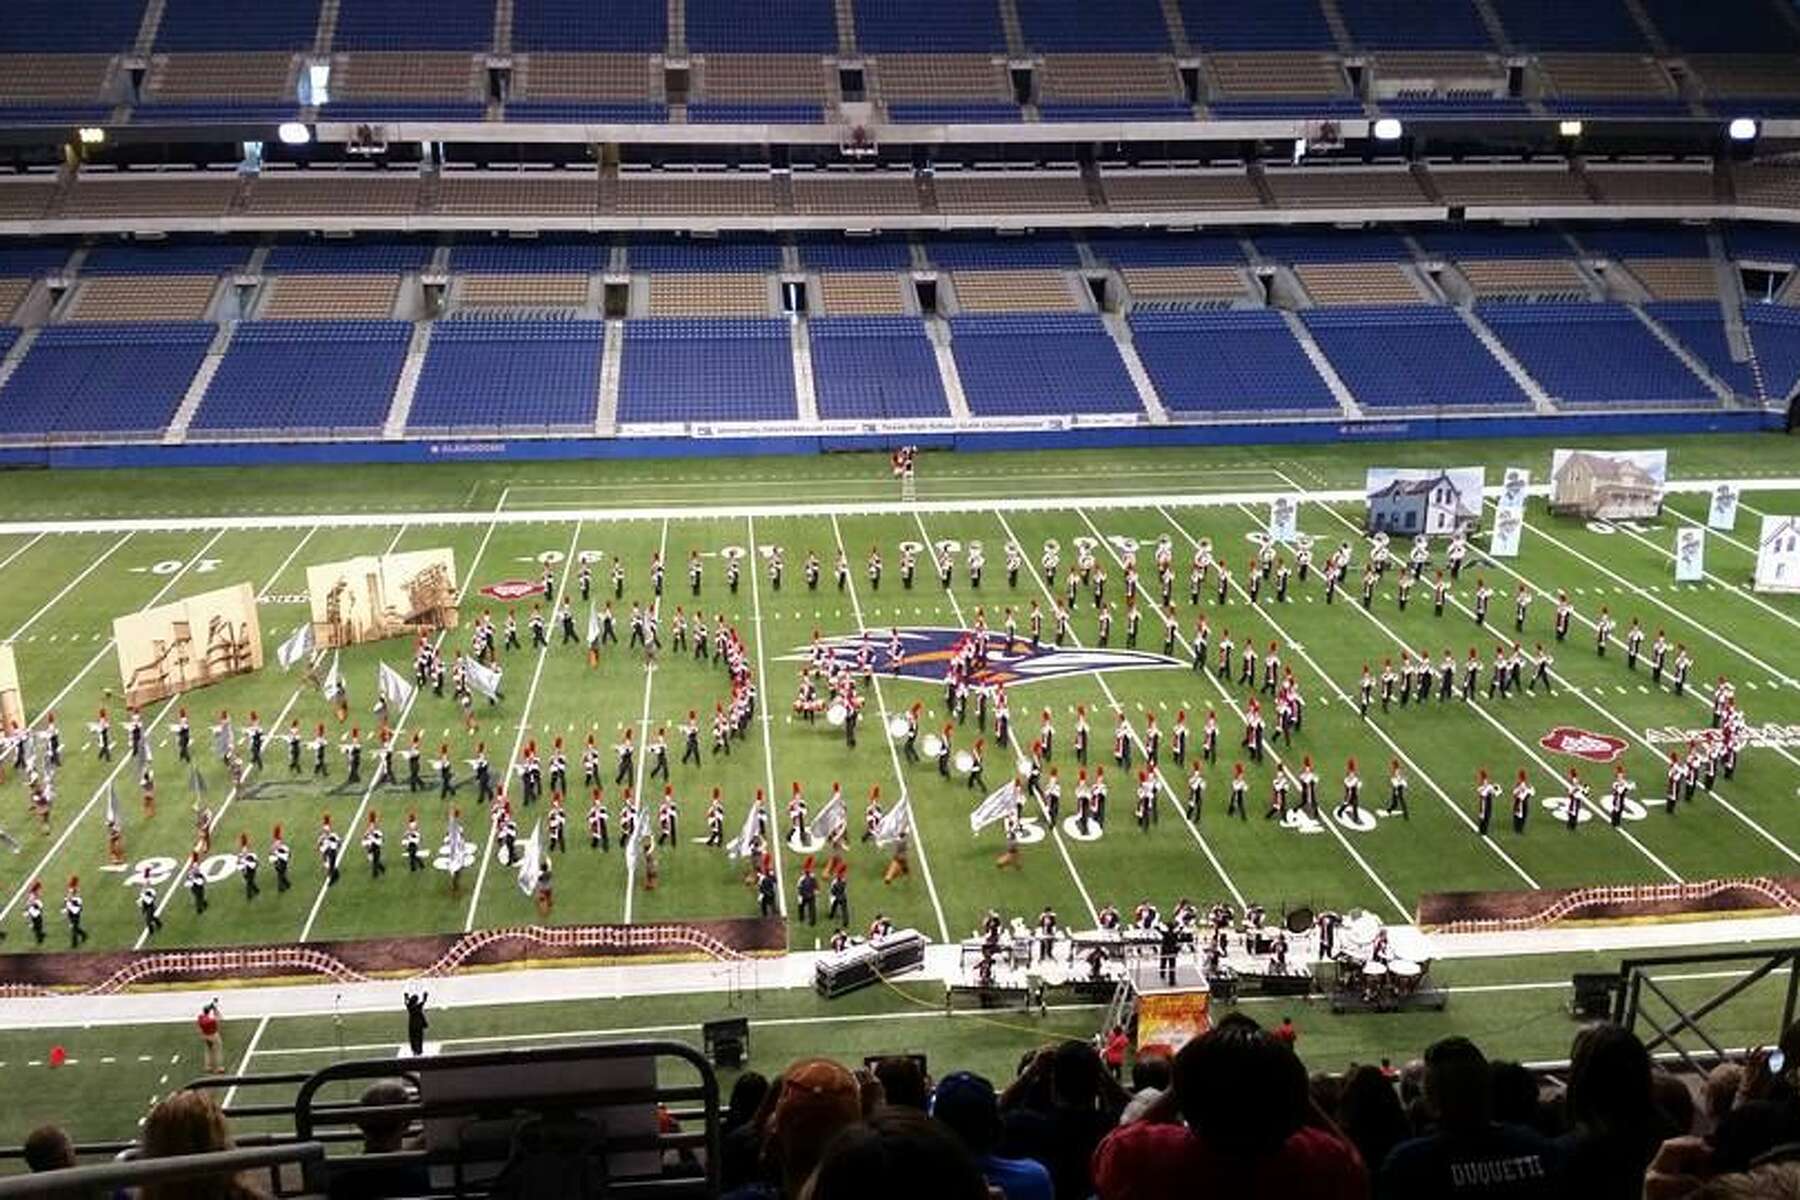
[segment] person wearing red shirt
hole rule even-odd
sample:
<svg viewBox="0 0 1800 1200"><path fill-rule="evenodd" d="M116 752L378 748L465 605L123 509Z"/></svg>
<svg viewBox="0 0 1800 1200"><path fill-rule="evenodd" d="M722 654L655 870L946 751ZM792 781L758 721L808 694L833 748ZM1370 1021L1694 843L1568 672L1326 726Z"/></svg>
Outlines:
<svg viewBox="0 0 1800 1200"><path fill-rule="evenodd" d="M204 1070L210 1074L221 1074L224 1070L222 1062L222 1039L220 1033L220 1016L217 1001L211 1001L203 1007L197 1019L197 1028L203 1044L204 1054Z"/></svg>
<svg viewBox="0 0 1800 1200"><path fill-rule="evenodd" d="M1271 1036L1291 1047L1297 1042L1298 1032L1293 1023L1291 1016L1284 1016L1280 1024L1271 1032Z"/></svg>
<svg viewBox="0 0 1800 1200"><path fill-rule="evenodd" d="M1122 1026L1115 1025L1106 1039L1103 1051L1103 1059L1107 1067L1115 1079L1121 1078L1127 1049L1130 1041Z"/></svg>
<svg viewBox="0 0 1800 1200"><path fill-rule="evenodd" d="M1114 1129L1098 1146L1092 1158L1092 1175L1098 1200L1183 1200L1197 1196L1278 1196L1286 1200L1368 1200L1370 1177L1355 1149L1310 1102L1305 1068L1288 1046L1250 1020L1234 1013L1205 1035L1187 1043L1175 1056L1172 1085L1139 1119Z"/></svg>

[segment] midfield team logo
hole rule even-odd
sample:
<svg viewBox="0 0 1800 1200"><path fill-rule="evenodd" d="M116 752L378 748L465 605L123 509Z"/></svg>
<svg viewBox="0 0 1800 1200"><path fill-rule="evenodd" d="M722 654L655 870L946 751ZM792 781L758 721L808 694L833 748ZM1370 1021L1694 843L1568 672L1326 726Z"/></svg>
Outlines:
<svg viewBox="0 0 1800 1200"><path fill-rule="evenodd" d="M479 589L481 594L502 602L513 602L543 592L543 587L541 581L515 580L502 581L484 586Z"/></svg>
<svg viewBox="0 0 1800 1200"><path fill-rule="evenodd" d="M1629 743L1619 737L1595 733L1575 727L1558 726L1540 738L1539 745L1553 752L1571 755L1596 763L1610 763L1618 759Z"/></svg>
<svg viewBox="0 0 1800 1200"><path fill-rule="evenodd" d="M987 666L973 675L970 683L1016 685L1106 671L1187 666L1184 661L1148 651L1086 647L1060 647L1046 640L1034 648L1028 636L1017 637L1009 653L1004 635L990 632ZM872 629L867 635L849 634L821 638L820 642L838 665L855 671L862 646L867 643L874 672L882 676L940 684L958 643L975 635L964 628L902 627L896 630ZM897 662L890 656L890 638L897 636L901 653ZM807 661L808 653L805 647L788 657L788 661Z"/></svg>

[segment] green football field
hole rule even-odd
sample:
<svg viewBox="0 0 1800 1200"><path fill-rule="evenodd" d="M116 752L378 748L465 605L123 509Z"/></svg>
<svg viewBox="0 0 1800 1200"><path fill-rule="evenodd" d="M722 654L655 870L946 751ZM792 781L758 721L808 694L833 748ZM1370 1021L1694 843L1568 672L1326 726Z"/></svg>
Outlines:
<svg viewBox="0 0 1800 1200"><path fill-rule="evenodd" d="M9 950L32 948L21 914L25 884L43 878L51 910L46 950L68 945L56 908L67 877L81 876L92 950L337 939L526 924L537 914L498 855L467 778L453 803L398 787L347 786L337 752L327 781L288 773L281 741L238 791L210 756L207 726L219 710L341 738L356 724L372 742L376 663L412 673L405 639L344 651L353 711L343 724L317 688L275 666L274 647L304 620L307 565L393 549L452 548L465 589L463 640L474 612L507 608L477 589L551 570L569 586L580 555L595 557L595 598L607 595L613 558L626 566L619 632L632 600L649 600L651 555L666 556L665 639L674 606L724 615L743 635L767 714L726 755L672 768L683 825L652 892L611 853L585 845L585 795L570 796L570 850L556 858L556 922L607 924L755 914L742 865L697 843L710 790L720 788L734 834L757 788L773 797L777 825L795 781L816 815L836 782L849 804L851 916L861 926L878 910L939 940L965 936L989 906L1026 915L1047 904L1079 926L1101 905L1190 898L1370 912L1405 922L1421 893L1799 873L1800 599L1748 592L1760 513L1800 512L1800 494L1748 491L1735 533L1711 537L1703 582L1673 583L1673 530L1705 516L1702 496L1673 495L1660 519L1614 527L1552 517L1534 500L1520 557L1490 563L1477 551L1441 618L1423 589L1401 613L1391 571L1367 612L1350 592L1325 605L1317 573L1284 603L1246 598L1244 561L1268 511L1234 494L1358 488L1370 464L1512 465L1547 476L1550 442L925 456L911 508L880 457L11 475L0 478L0 576L0 626L15 648L29 713L55 709L66 749L48 829L39 829L15 772L0 795L0 822L21 845L0 859L0 917ZM1050 711L1065 815L1073 813L1073 711L1085 705L1112 794L1103 834L1030 828L1018 870L997 869L1001 829L969 830L978 791L901 757L884 726L917 700L928 731L947 722L938 678L878 678L854 750L834 727L795 720L789 708L808 639L872 629L879 665L889 628L958 629L1052 603L1036 566L1047 539L1062 547L1061 579L1083 538L1110 573L1109 599L1122 599L1122 549L1135 541L1152 600L1151 546L1167 536L1175 555L1174 636L1151 603L1128 669L1066 669L1011 687L1014 731L1027 740ZM680 756L679 720L727 698L724 668L671 651L648 673L639 654L608 646L596 666L553 633L549 649L505 652L505 696L464 733L452 699L425 692L398 719L399 738L449 743L462 777L479 741L503 779L526 742L565 739L578 785L580 747L590 733L599 744L616 835L612 747L624 730L669 729L672 762ZM242 580L257 589L268 668L145 711L160 795L154 819L141 813L133 764L98 761L85 726L104 704L124 741L110 619L125 611ZM1409 706L1359 719L1352 699L1362 667L1411 648L1482 656L1511 631L1511 593L1521 583L1539 593L1520 641L1553 645L1551 594L1566 588L1577 608L1573 633L1555 649L1555 694ZM1252 686L1189 669L1190 636L1202 611L1219 640L1278 642L1307 700L1304 730L1249 767L1249 819L1227 819L1224 799ZM1666 732L1707 726L1711 680L1722 673L1774 744L1749 749L1734 779L1666 818L1659 803ZM1568 832L1546 808L1575 764L1601 799L1610 770L1539 746L1559 725L1619 737L1642 804L1617 830L1593 819ZM1796 442L1770 436L1670 440L1671 479L1800 477ZM1599 658L1589 622L1603 604L1692 650L1695 685L1682 697L1625 667L1620 646ZM1165 787L1147 832L1132 823L1134 778L1109 762L1116 711L1140 744L1152 714L1164 731ZM435 849L455 803L480 854L454 897L443 871L405 871L397 836L411 810ZM1207 710L1218 712L1221 748L1199 820L1184 819L1185 771L1168 762L1171 725L1184 708L1196 734ZM911 876L884 887L885 851L856 840L873 787L888 806L908 795L916 821ZM263 854L277 823L295 845L294 889L246 901L226 856L244 832ZM1506 782L1523 768L1539 793L1526 833L1516 836L1500 811L1488 839L1472 831L1475 772L1484 766ZM1265 820L1271 777L1309 754L1319 766L1321 819ZM214 812L211 911L198 915L171 870L193 844L196 803ZM959 548L948 590L923 556L914 588L899 584L903 542L986 547L987 577L973 589ZM1187 561L1203 538L1236 566L1229 602L1188 603ZM1305 503L1299 526L1326 547L1359 537L1362 503ZM760 565L727 589L723 554L778 544L787 573L779 592ZM323 813L346 833L344 878L328 888L311 844ZM143 938L134 875L148 861L163 880L165 929ZM189 706L203 794L175 760L171 730L178 702ZM388 875L372 879L355 841L371 811L388 831ZM1388 763L1398 756L1410 775L1410 818L1382 817ZM103 819L109 793L118 795L129 870L107 869ZM1331 816L1350 757L1365 779L1361 820ZM1096 611L1084 592L1063 654L1095 648ZM1477 575L1495 586L1494 629L1478 630L1467 611ZM784 910L805 854L779 854ZM987 783L999 784L1008 765L988 730ZM1002 546L1021 545L1027 567L1009 588ZM833 586L831 562L841 546L850 560L849 587ZM810 949L829 931L795 924L790 943ZM816 592L801 577L809 550L825 563ZM690 550L706 568L697 599L685 575ZM863 566L872 546L887 564L878 590ZM973 712L951 739L960 750L979 736ZM638 792L660 795L639 762Z"/></svg>

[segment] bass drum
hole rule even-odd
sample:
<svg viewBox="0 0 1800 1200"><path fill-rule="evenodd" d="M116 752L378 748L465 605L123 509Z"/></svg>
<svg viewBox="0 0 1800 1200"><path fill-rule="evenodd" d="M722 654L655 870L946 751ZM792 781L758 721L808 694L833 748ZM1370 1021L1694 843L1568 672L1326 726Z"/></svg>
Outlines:
<svg viewBox="0 0 1800 1200"><path fill-rule="evenodd" d="M1315 914L1309 906L1301 906L1289 911L1285 920L1285 927L1290 934L1300 935L1311 929L1315 922Z"/></svg>

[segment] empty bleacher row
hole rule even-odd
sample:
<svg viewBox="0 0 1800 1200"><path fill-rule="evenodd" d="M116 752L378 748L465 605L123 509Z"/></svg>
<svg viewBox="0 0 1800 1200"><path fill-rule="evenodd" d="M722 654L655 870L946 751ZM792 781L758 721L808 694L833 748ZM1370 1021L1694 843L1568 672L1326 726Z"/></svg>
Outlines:
<svg viewBox="0 0 1800 1200"><path fill-rule="evenodd" d="M1557 160L1507 163L1430 162L1353 166L1276 166L1095 170L805 170L790 174L758 168L699 170L419 171L348 168L261 172L97 169L0 178L0 226L13 233L105 231L125 221L180 230L256 228L269 221L332 223L348 228L406 228L421 220L602 228L609 223L701 221L715 228L768 228L776 223L924 227L1006 217L1067 220L1101 214L1124 220L1188 213L1219 221L1255 221L1258 214L1305 212L1326 219L1432 219L1459 208L1475 217L1513 212L1532 218L1620 209L1705 219L1800 211L1800 167L1790 163L1634 162Z"/></svg>
<svg viewBox="0 0 1800 1200"><path fill-rule="evenodd" d="M290 119L302 113L345 120L812 123L835 118L840 102L868 102L893 122L1122 121L1269 116L1638 116L1800 112L1800 20L1786 0L1737 0L1697 21L1690 0L1589 0L1568 14L1540 0L1329 0L1219 3L1215 0L1013 0L1010 29L1000 1L771 0L749 21L734 0L617 0L585 5L566 0L335 0L266 0L247 14L214 0L89 0L79 24L56 20L56 0L19 0L0 34L0 121L36 123Z"/></svg>
<svg viewBox="0 0 1800 1200"><path fill-rule="evenodd" d="M1098 231L1084 237L800 237L790 245L754 238L395 239L64 243L0 246L0 322L8 320L0 369L0 436L11 440L157 438L171 431L194 438L545 433L800 420L809 405L825 421L1074 417L1203 420L1245 413L1320 418L1354 407L1365 412L1573 410L1782 400L1798 385L1800 237L1780 227L1693 228L1571 225L1560 229L1480 227L1153 235ZM1751 304L1733 288L1731 259L1780 269L1786 304ZM618 353L616 394L602 394L607 354ZM396 403L410 355L418 360L405 406ZM1126 362L1141 361L1151 394L1141 393Z"/></svg>

